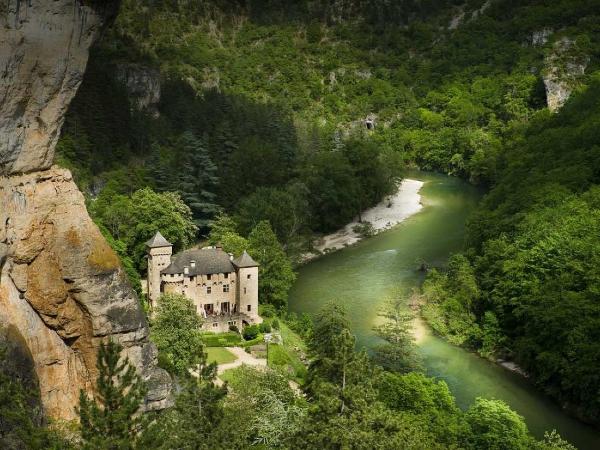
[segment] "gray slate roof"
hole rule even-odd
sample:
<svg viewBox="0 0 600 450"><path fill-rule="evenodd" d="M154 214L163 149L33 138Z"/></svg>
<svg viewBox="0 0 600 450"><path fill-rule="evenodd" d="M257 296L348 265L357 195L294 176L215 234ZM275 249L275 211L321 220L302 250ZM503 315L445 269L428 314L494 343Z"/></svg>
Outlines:
<svg viewBox="0 0 600 450"><path fill-rule="evenodd" d="M233 263L236 267L241 268L254 267L258 267L259 265L258 263L254 261L250 255L245 251L244 251L242 255L233 261Z"/></svg>
<svg viewBox="0 0 600 450"><path fill-rule="evenodd" d="M230 259L230 255L221 249L211 248L204 249L194 249L181 252L173 257L169 266L161 271L162 274L184 274L184 267L189 267L189 276L222 273L230 273L236 271ZM195 267L191 268L191 261L195 261Z"/></svg>
<svg viewBox="0 0 600 450"><path fill-rule="evenodd" d="M164 247L171 246L173 245L167 241L162 235L159 231L154 236L153 238L146 242L146 246L150 248Z"/></svg>

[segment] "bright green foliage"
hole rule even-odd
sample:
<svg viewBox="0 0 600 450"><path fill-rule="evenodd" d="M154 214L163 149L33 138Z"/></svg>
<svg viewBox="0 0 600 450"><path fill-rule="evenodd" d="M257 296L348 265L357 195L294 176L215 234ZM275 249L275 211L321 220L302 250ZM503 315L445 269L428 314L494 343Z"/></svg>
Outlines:
<svg viewBox="0 0 600 450"><path fill-rule="evenodd" d="M476 345L480 338L481 332L476 322L475 309L475 303L479 296L479 290L474 272L467 259L461 255L455 255L450 258L448 266L448 273L440 273L434 270L429 275L423 287L423 293L427 302L422 311L423 316L436 332L444 336L451 342L458 345Z"/></svg>
<svg viewBox="0 0 600 450"><path fill-rule="evenodd" d="M271 227L268 221L261 221L252 231L248 238L249 247L248 251L259 264L259 298L261 302L271 304L280 309L284 308L287 304L287 295L296 277L289 260Z"/></svg>
<svg viewBox="0 0 600 450"><path fill-rule="evenodd" d="M493 450L527 450L531 448L532 444L532 440L528 433L527 427L522 417L510 409L504 402L497 400L489 400L478 398L465 414L465 418L472 431L469 441L470 448L483 448Z"/></svg>
<svg viewBox="0 0 600 450"><path fill-rule="evenodd" d="M299 429L305 417L306 409L301 399L297 398L289 385L288 378L273 370L260 370L247 366L236 368L229 384L234 394L228 397L225 403L225 409L228 423L236 423L235 434L242 438L247 446L251 443L260 447L269 448L298 448L293 436Z"/></svg>
<svg viewBox="0 0 600 450"><path fill-rule="evenodd" d="M204 362L205 358L201 332L202 322L192 301L183 295L175 294L165 294L160 297L152 320L151 339L156 345L167 368L179 375L186 375L188 370Z"/></svg>
<svg viewBox="0 0 600 450"><path fill-rule="evenodd" d="M405 302L399 293L395 293L391 298L387 299L385 304L379 313L379 317L385 321L374 328L375 334L385 342L376 346L374 350L374 358L375 362L387 370L403 373L420 369L421 362L416 350L412 324L414 317L407 309Z"/></svg>
<svg viewBox="0 0 600 450"><path fill-rule="evenodd" d="M379 400L389 408L394 411L414 414L419 416L419 420L424 419L423 427L435 436L437 440L450 446L455 442L462 440L469 432L468 428L457 405L446 383L442 381L437 381L422 374L415 372L403 375L386 372L380 376L377 386Z"/></svg>
<svg viewBox="0 0 600 450"><path fill-rule="evenodd" d="M141 279L132 259L127 252L127 248L124 242L113 238L109 231L102 225L99 226L101 232L111 247L119 257L124 270L127 275L131 285L145 306L145 302L143 298Z"/></svg>
<svg viewBox="0 0 600 450"><path fill-rule="evenodd" d="M127 359L121 357L122 346L110 340L107 344L102 343L99 349L97 360L98 373L95 398L91 400L82 390L80 394L80 402L79 411L82 443L84 449L135 449L139 434L143 429L146 422L144 416L137 414L146 393L146 388L142 380Z"/></svg>
<svg viewBox="0 0 600 450"><path fill-rule="evenodd" d="M138 270L145 268L146 242L159 230L174 246L174 251L180 250L188 246L193 240L197 231L190 209L181 199L178 194L171 192L158 193L149 188L145 188L134 192L131 196L113 195L106 189L100 195L91 205L90 209L93 216L98 222L108 229L114 238L124 243Z"/></svg>

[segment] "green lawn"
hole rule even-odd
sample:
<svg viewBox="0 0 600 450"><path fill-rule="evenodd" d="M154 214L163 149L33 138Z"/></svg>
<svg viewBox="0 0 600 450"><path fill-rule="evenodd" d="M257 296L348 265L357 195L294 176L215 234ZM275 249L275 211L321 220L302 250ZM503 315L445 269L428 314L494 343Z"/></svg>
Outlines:
<svg viewBox="0 0 600 450"><path fill-rule="evenodd" d="M231 332L226 333L222 333L218 334L212 333L205 333L201 336L204 343L207 347L222 347L235 346L239 345L242 341L242 337L237 333Z"/></svg>
<svg viewBox="0 0 600 450"><path fill-rule="evenodd" d="M215 362L218 364L225 364L233 362L237 360L237 357L225 348L221 347L209 347L205 350L207 350L207 358L208 362Z"/></svg>
<svg viewBox="0 0 600 450"><path fill-rule="evenodd" d="M223 382L228 382L230 383L237 378L238 378L238 374L241 368L237 366L237 368L230 369L225 371L221 374L220 373L219 377Z"/></svg>

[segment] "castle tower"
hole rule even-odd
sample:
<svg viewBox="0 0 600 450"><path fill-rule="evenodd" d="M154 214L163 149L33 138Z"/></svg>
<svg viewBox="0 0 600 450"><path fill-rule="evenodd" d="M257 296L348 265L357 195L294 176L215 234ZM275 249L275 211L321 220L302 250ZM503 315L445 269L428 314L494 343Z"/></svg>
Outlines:
<svg viewBox="0 0 600 450"><path fill-rule="evenodd" d="M238 282L236 287L237 291L237 300L239 312L249 316L259 322L261 321L258 312L258 268L259 264L254 261L245 250L240 257L232 261L233 264L236 269Z"/></svg>
<svg viewBox="0 0 600 450"><path fill-rule="evenodd" d="M158 231L153 238L146 243L148 259L147 288L148 298L151 310L153 310L157 301L161 294L161 271L170 265L172 253L172 244L167 241Z"/></svg>

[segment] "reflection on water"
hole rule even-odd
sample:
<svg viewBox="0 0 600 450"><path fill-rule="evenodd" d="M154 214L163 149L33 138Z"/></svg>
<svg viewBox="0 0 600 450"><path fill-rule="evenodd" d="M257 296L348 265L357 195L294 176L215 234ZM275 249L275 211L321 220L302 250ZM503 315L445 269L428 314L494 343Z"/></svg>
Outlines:
<svg viewBox="0 0 600 450"><path fill-rule="evenodd" d="M335 253L328 255L301 268L298 279L290 295L290 310L298 312L316 313L326 302L335 301L345 305L360 346L370 347L377 341L371 330L377 319L377 311L386 295L399 288L408 293L423 280L417 269L423 260L432 267L444 265L450 254L461 250L464 237L464 226L466 218L476 205L480 196L476 189L456 179L439 175L418 173L411 176L427 182L421 192L424 209L394 229ZM501 399L526 418L530 430L538 437L542 437L545 430L557 429L559 433L582 449L600 449L600 434L566 415L549 400L533 389L523 378L433 336L426 327L417 327L419 344L429 375L439 377L447 382L461 407L465 408L478 396Z"/></svg>

